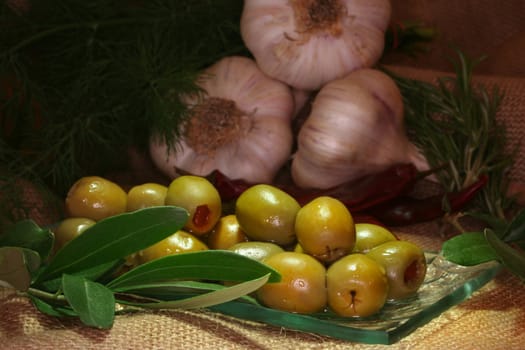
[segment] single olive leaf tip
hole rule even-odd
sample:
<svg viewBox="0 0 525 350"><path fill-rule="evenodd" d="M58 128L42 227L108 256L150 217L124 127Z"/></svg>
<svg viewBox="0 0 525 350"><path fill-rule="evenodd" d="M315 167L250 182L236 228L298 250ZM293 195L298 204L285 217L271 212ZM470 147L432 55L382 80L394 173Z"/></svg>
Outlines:
<svg viewBox="0 0 525 350"><path fill-rule="evenodd" d="M445 259L456 264L467 266L471 266L495 260L498 260L498 256L486 240L482 232L465 232L446 241L442 246L442 254Z"/></svg>
<svg viewBox="0 0 525 350"><path fill-rule="evenodd" d="M115 298L113 292L103 285L78 276L64 274L62 277L62 285L64 296L74 311L78 313L79 317L84 324L100 328L110 328L113 324L115 313Z"/></svg>

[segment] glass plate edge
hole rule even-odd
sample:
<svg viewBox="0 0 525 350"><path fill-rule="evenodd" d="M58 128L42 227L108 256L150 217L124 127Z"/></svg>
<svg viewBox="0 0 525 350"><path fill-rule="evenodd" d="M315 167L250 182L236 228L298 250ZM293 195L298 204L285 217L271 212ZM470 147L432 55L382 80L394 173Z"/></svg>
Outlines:
<svg viewBox="0 0 525 350"><path fill-rule="evenodd" d="M229 316L245 320L259 322L292 330L303 331L342 340L368 344L379 344L390 345L395 343L407 336L420 327L428 323L452 307L459 304L469 298L473 293L481 288L494 278L501 271L501 266L497 265L482 271L466 281L460 286L436 302L410 317L407 321L391 330L376 330L362 329L338 324L311 316L296 314L268 308L258 305L238 301L234 301L209 307L207 309Z"/></svg>

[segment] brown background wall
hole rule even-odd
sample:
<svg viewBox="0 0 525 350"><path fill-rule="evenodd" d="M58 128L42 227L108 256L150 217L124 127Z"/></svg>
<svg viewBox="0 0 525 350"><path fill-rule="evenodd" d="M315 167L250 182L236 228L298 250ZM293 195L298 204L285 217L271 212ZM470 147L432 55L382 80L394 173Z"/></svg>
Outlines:
<svg viewBox="0 0 525 350"><path fill-rule="evenodd" d="M422 68L449 69L450 65L446 57L454 54L450 49L451 44L455 45L472 58L487 54L487 59L477 67L476 73L497 74L519 76L525 76L525 0L462 0L458 1L446 0L392 0L393 14L393 20L418 20L438 29L439 35L431 46L431 51L415 59L403 57L390 58L398 62Z"/></svg>

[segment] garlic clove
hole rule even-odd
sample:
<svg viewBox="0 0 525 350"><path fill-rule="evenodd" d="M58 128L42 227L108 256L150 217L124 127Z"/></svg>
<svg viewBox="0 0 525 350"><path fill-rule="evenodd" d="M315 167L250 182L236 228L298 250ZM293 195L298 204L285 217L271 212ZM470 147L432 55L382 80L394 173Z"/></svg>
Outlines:
<svg viewBox="0 0 525 350"><path fill-rule="evenodd" d="M360 89L366 90L367 94L371 96L381 103L383 107L387 109L390 116L392 116L392 122L397 122L400 128L404 128L404 108L402 95L399 89L393 80L384 73L375 69L363 69L352 72L351 77L352 81L360 87Z"/></svg>
<svg viewBox="0 0 525 350"><path fill-rule="evenodd" d="M230 159L226 160L224 164L227 165L227 161L231 166L226 169L223 173L231 178L238 178L240 168L244 174L243 179L249 178L251 183L271 183L275 175L279 170L290 158L293 138L290 128L283 128L280 123L274 121L273 118L265 118L265 120L258 123L253 137L244 139L240 142L236 152L231 155ZM279 153L275 152L276 146L279 147ZM257 166L253 165L257 162Z"/></svg>
<svg viewBox="0 0 525 350"><path fill-rule="evenodd" d="M381 57L384 47L384 35L390 21L391 7L389 0L329 0L325 1L313 0L245 0L241 19L241 34L245 44L255 58L260 68L269 76L282 81L295 88L309 90L316 90L329 81L342 77L352 71L373 66Z"/></svg>
<svg viewBox="0 0 525 350"><path fill-rule="evenodd" d="M298 148L293 157L291 168L292 179L299 187L325 189L333 187L368 174L384 170L389 166L398 163L413 162L419 170L428 169L428 164L417 148L407 139L403 124L403 106L401 93L392 79L380 71L371 69L364 69L351 73L342 79L335 80L325 85L318 93L313 103L311 112L298 134Z"/></svg>
<svg viewBox="0 0 525 350"><path fill-rule="evenodd" d="M156 166L167 175L173 178L181 172L204 176L217 169L232 179L242 179L250 183L270 182L281 167L290 157L293 139L291 127L291 120L294 109L294 100L290 87L263 74L253 60L245 57L235 56L225 58L205 70L198 81L198 85L205 91L204 95L182 96L183 100L190 109L191 117L183 127L183 136L174 149L169 149L168 145L153 134L150 143L150 154Z"/></svg>

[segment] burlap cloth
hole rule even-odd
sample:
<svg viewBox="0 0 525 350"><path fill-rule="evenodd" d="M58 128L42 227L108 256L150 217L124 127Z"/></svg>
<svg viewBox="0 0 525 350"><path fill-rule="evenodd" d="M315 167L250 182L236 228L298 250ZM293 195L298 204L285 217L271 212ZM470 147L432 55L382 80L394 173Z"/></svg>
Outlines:
<svg viewBox="0 0 525 350"><path fill-rule="evenodd" d="M48 317L37 312L27 299L17 296L5 289L0 289L0 349L196 349L384 349L525 349L525 285L507 272L502 272L463 303L451 308L393 345L374 345L360 344L237 319L206 311L174 311L148 312L118 316L112 329L100 330L84 327L78 321ZM443 51L452 41L472 55L490 53L490 58L480 69L475 82L498 86L506 95L498 117L506 123L511 147L518 145L520 151L511 175L516 185L514 190L524 193L525 145L520 143L525 136L525 75L523 69L525 61L525 1L465 0L455 2L444 0L433 1L401 0L393 1L395 17L399 19L419 19L436 26L441 32L431 51L419 59L408 59L401 57L389 57L387 62L398 66L397 71L408 76L432 81L437 76L442 76L449 67ZM403 228L402 238L411 240L430 250L438 250L445 237L438 235L439 228L437 222ZM32 217L44 224L56 220L37 199Z"/></svg>

